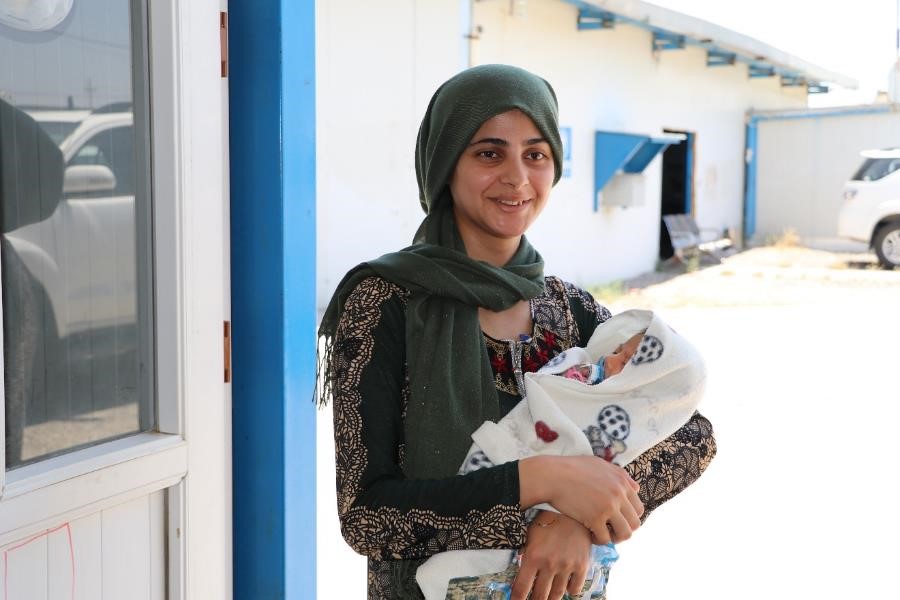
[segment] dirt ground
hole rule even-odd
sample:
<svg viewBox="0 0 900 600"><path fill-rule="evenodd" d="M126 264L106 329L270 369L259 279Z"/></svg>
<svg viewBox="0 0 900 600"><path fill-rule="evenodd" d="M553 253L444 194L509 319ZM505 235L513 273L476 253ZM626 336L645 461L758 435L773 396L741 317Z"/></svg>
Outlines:
<svg viewBox="0 0 900 600"><path fill-rule="evenodd" d="M896 564L900 556L900 512L895 509L897 443L900 438L900 271L877 270L872 255L829 252L796 247L762 247L739 253L690 273L677 265L601 290L614 290L599 299L616 312L629 308L651 308L698 347L706 360L709 377L701 410L714 423L719 453L704 476L675 500L660 508L629 541L619 546L621 558L611 571L610 600L679 599L689 600L897 598ZM341 580L347 598L364 598L365 563L340 541L334 508L333 450L329 414L319 420L318 585Z"/></svg>
<svg viewBox="0 0 900 600"><path fill-rule="evenodd" d="M736 254L718 265L666 278L655 273L626 283L625 293L610 300L612 312L635 307L652 308L702 350L710 376L701 410L714 422L719 453L704 477L674 501L660 508L620 551L622 558L613 569L609 590L611 600L657 598L694 600L888 598L897 597L896 564L899 557L900 515L895 509L897 440L900 436L900 353L900 272L878 270L871 255L835 253L794 247L763 247Z"/></svg>

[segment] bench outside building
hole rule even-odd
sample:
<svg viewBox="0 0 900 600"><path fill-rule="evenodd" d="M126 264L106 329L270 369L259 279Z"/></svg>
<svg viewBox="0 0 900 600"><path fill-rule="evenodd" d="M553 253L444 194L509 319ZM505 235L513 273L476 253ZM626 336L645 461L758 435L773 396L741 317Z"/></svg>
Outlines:
<svg viewBox="0 0 900 600"><path fill-rule="evenodd" d="M729 237L714 229L700 229L691 214L672 214L662 216L665 227L668 232L675 257L682 263L688 258L705 254L712 257L716 262L721 262L721 252L732 246L733 242Z"/></svg>

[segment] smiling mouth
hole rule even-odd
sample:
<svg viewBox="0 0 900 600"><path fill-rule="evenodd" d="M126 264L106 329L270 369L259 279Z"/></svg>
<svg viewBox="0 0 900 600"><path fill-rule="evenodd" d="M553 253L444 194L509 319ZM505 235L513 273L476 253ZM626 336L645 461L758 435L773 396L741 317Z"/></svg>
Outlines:
<svg viewBox="0 0 900 600"><path fill-rule="evenodd" d="M530 202L530 199L513 200L501 199L499 198L495 200L500 204L506 206L515 207L520 206L529 202Z"/></svg>

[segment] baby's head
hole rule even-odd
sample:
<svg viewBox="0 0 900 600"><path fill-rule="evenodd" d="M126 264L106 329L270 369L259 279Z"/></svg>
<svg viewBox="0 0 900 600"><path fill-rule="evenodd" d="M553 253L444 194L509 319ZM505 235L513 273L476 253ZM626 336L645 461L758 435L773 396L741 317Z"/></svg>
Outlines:
<svg viewBox="0 0 900 600"><path fill-rule="evenodd" d="M603 369L605 378L615 375L621 372L626 364L632 358L640 344L646 330L637 333L621 344L610 354L602 358Z"/></svg>
<svg viewBox="0 0 900 600"><path fill-rule="evenodd" d="M565 377L590 385L595 385L608 378L621 372L626 364L634 355L640 345L646 330L642 330L631 337L621 344L610 354L602 357L594 364L580 364L569 368L561 375Z"/></svg>

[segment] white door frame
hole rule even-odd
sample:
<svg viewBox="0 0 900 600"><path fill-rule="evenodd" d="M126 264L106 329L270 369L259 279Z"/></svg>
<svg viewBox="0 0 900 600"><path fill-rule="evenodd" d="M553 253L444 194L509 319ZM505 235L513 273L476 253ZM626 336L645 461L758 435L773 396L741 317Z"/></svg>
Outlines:
<svg viewBox="0 0 900 600"><path fill-rule="evenodd" d="M4 473L0 467L0 546L65 522L168 487L169 599L232 597L231 448L231 389L224 381L223 322L229 320L228 290L227 81L220 74L219 0L156 0L147 3L151 94L153 231L158 432L139 434L48 459Z"/></svg>

